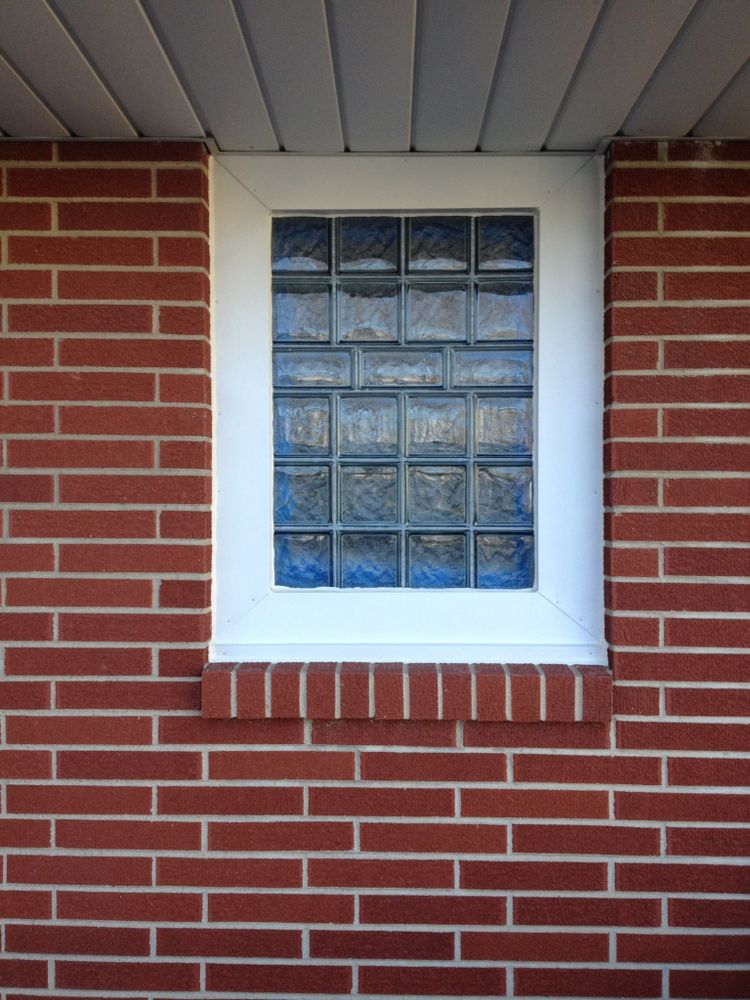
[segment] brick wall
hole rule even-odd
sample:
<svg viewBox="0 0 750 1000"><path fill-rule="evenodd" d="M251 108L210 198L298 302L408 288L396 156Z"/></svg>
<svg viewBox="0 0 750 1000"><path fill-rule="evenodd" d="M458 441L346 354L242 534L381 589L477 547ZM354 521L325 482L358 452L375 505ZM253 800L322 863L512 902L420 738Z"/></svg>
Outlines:
<svg viewBox="0 0 750 1000"><path fill-rule="evenodd" d="M750 631L747 620L749 361L750 150L743 144L617 142L608 168L607 449L609 521L606 547L616 719L610 722L600 680L580 671L412 668L407 681L414 709L404 721L404 673L398 664L372 673L372 692L383 717L370 720L370 672L355 667L307 669L308 712L299 713L298 669L272 670L259 718L201 718L198 695L207 631L209 457L206 175L202 151L195 145L0 144L2 159L2 415L2 610L2 850L0 998L121 996L139 1000L194 996L444 996L741 998L750 995L750 881L744 859L750 839L749 779ZM212 670L219 685L255 683Z"/></svg>

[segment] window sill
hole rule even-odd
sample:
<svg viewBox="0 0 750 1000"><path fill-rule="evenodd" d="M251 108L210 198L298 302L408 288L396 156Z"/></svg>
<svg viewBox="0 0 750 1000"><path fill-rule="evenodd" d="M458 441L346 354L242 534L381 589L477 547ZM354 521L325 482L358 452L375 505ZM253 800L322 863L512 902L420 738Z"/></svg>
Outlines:
<svg viewBox="0 0 750 1000"><path fill-rule="evenodd" d="M202 714L204 718L227 719L287 719L438 720L492 722L607 722L612 717L612 683L610 671L604 666L579 665L384 663L211 663L204 668L202 683Z"/></svg>

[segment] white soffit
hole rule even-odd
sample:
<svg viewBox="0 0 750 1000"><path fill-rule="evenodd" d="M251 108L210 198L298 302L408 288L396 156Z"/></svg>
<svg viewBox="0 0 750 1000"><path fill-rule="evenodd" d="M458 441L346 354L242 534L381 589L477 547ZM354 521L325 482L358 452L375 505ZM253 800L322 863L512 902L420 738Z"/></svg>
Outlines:
<svg viewBox="0 0 750 1000"><path fill-rule="evenodd" d="M0 137L211 138L220 151L357 152L564 152L594 150L608 135L747 137L749 112L750 0L0 0Z"/></svg>

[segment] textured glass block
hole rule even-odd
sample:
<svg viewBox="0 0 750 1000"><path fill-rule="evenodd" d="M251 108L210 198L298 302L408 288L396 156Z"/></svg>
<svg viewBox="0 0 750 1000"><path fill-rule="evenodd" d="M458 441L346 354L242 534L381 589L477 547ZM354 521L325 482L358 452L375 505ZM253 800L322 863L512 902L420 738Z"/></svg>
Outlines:
<svg viewBox="0 0 750 1000"><path fill-rule="evenodd" d="M273 360L274 385L281 388L288 387L346 387L350 385L351 375L351 365L349 352L321 351L275 352Z"/></svg>
<svg viewBox="0 0 750 1000"><path fill-rule="evenodd" d="M339 220L339 270L347 272L358 271L396 271L398 264L398 237L399 219L392 217L346 217Z"/></svg>
<svg viewBox="0 0 750 1000"><path fill-rule="evenodd" d="M417 217L409 219L409 271L464 271L467 267L467 218L458 216L436 216L434 217Z"/></svg>
<svg viewBox="0 0 750 1000"><path fill-rule="evenodd" d="M467 292L465 284L428 284L410 285L408 296L408 318L407 339L411 341L445 340L458 341L465 341L467 329Z"/></svg>
<svg viewBox="0 0 750 1000"><path fill-rule="evenodd" d="M533 339L534 304L533 287L531 283L492 282L481 283L477 289L477 325L476 340L487 341L509 339Z"/></svg>
<svg viewBox="0 0 750 1000"><path fill-rule="evenodd" d="M274 272L325 272L329 270L329 220L325 218L299 217L285 217L272 219L272 268Z"/></svg>
<svg viewBox="0 0 750 1000"><path fill-rule="evenodd" d="M531 452L533 439L533 402L531 398L479 397L476 402L475 432L476 436L476 453L480 455L527 454Z"/></svg>
<svg viewBox="0 0 750 1000"><path fill-rule="evenodd" d="M443 380L442 369L442 354L436 351L376 351L364 352L362 356L362 385L367 386L440 386Z"/></svg>
<svg viewBox="0 0 750 1000"><path fill-rule="evenodd" d="M276 342L324 342L330 340L330 297L328 285L316 282L312 283L298 282L276 282L273 291L273 337Z"/></svg>
<svg viewBox="0 0 750 1000"><path fill-rule="evenodd" d="M398 520L397 485L397 469L393 466L341 466L339 473L339 488L340 519L342 523L351 524L365 523L378 524L392 524Z"/></svg>
<svg viewBox="0 0 750 1000"><path fill-rule="evenodd" d="M457 524L466 522L466 473L464 467L434 466L411 466L408 471L408 521L413 524Z"/></svg>
<svg viewBox="0 0 750 1000"><path fill-rule="evenodd" d="M399 582L398 561L398 537L394 534L366 534L344 533L341 537L341 587L397 587Z"/></svg>
<svg viewBox="0 0 750 1000"><path fill-rule="evenodd" d="M274 540L275 570L275 585L299 588L327 587L332 585L332 575L329 537L325 534L277 533Z"/></svg>
<svg viewBox="0 0 750 1000"><path fill-rule="evenodd" d="M533 587L534 578L534 545L532 536L522 535L481 534L476 537L476 570L478 587L492 589L516 589Z"/></svg>
<svg viewBox="0 0 750 1000"><path fill-rule="evenodd" d="M342 455L381 456L395 456L398 452L398 429L397 400L393 397L360 396L358 397L341 397L339 409L339 450Z"/></svg>
<svg viewBox="0 0 750 1000"><path fill-rule="evenodd" d="M466 543L463 535L440 534L413 534L408 539L409 568L408 575L408 586L416 588L459 588L467 585L466 558Z"/></svg>
<svg viewBox="0 0 750 1000"><path fill-rule="evenodd" d="M277 466L274 473L274 509L275 523L279 525L298 524L320 524L330 521L330 498L329 469L324 466Z"/></svg>
<svg viewBox="0 0 750 1000"><path fill-rule="evenodd" d="M532 380L532 352L528 350L481 351L465 350L456 350L453 355L454 365L453 381L455 386L479 386L530 385Z"/></svg>
<svg viewBox="0 0 750 1000"><path fill-rule="evenodd" d="M528 467L479 466L476 470L476 523L481 524L509 524L530 525L532 518L532 470Z"/></svg>
<svg viewBox="0 0 750 1000"><path fill-rule="evenodd" d="M466 403L464 398L432 396L416 396L408 399L407 404L408 432L408 451L410 455L463 455L466 451Z"/></svg>
<svg viewBox="0 0 750 1000"><path fill-rule="evenodd" d="M483 216L478 219L478 271L501 270L532 269L534 261L534 221L532 216L508 215L510 216Z"/></svg>
<svg viewBox="0 0 750 1000"><path fill-rule="evenodd" d="M324 455L330 452L330 423L329 400L325 398L305 397L277 397L274 402L274 453L279 456L302 455Z"/></svg>
<svg viewBox="0 0 750 1000"><path fill-rule="evenodd" d="M340 341L396 341L398 337L398 316L399 310L398 287L395 282L389 283L342 282L339 289L339 308L338 335Z"/></svg>

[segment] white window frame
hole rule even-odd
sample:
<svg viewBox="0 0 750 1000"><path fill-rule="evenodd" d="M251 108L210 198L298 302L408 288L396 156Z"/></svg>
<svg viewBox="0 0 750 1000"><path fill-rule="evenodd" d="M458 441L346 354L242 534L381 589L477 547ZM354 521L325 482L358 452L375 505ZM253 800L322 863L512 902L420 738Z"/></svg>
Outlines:
<svg viewBox="0 0 750 1000"><path fill-rule="evenodd" d="M214 500L214 632L209 654L214 661L324 660L467 662L605 663L602 551L602 173L600 157L572 155L499 157L494 155L300 156L285 154L226 154L215 158L213 172L213 281L215 457ZM271 315L270 222L273 213L497 212L505 210L538 212L535 473L536 588L530 591L285 589L273 587Z"/></svg>

